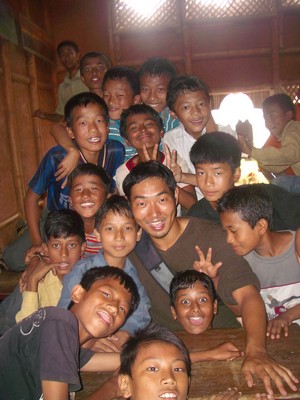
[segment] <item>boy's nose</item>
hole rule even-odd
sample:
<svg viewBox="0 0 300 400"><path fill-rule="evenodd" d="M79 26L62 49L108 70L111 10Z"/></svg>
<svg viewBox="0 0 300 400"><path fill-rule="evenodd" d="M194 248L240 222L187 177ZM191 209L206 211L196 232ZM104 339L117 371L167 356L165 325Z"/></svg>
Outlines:
<svg viewBox="0 0 300 400"><path fill-rule="evenodd" d="M167 371L163 371L162 373L163 375L162 380L162 384L166 386L176 386L176 380L175 380L173 371L169 370Z"/></svg>
<svg viewBox="0 0 300 400"><path fill-rule="evenodd" d="M108 305L108 309L113 316L116 316L118 311L118 303L112 299L111 298Z"/></svg>
<svg viewBox="0 0 300 400"><path fill-rule="evenodd" d="M152 218L156 216L160 215L160 209L155 202L153 205L152 203L149 207L148 213Z"/></svg>
<svg viewBox="0 0 300 400"><path fill-rule="evenodd" d="M123 240L124 238L124 233L122 229L117 229L115 232L115 239L119 240Z"/></svg>

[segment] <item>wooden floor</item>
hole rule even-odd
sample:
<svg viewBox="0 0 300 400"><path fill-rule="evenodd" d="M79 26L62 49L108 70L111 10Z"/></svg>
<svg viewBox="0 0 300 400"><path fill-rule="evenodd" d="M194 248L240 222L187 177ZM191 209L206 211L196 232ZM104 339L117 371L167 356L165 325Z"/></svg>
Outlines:
<svg viewBox="0 0 300 400"><path fill-rule="evenodd" d="M242 399L255 399L255 394L265 392L262 382L258 380L255 381L255 385L251 390L247 387L241 372L242 359L238 359L231 361L225 361L205 362L194 364L192 370L192 378L189 397L189 400L201 400L206 399L211 394L224 390L228 387L238 387L242 394ZM272 340L268 339L268 351L270 356L280 363L290 368L297 377L300 378L300 327L297 325L291 325L290 330L289 337L276 340ZM201 350L213 347L225 341L233 341L239 348L243 350L245 346L244 330L240 329L215 329L206 332L199 337L190 335L185 332L177 333L186 344L189 350ZM103 381L111 375L98 373L82 373L82 378L84 390L76 394L76 400L83 400L91 393L100 386ZM287 389L289 392L285 399L300 399L300 385L297 393L293 393ZM275 395L275 399L283 399L281 395Z"/></svg>
<svg viewBox="0 0 300 400"><path fill-rule="evenodd" d="M0 301L2 300L11 293L18 284L20 278L22 273L18 272L14 272L3 269L0 269Z"/></svg>

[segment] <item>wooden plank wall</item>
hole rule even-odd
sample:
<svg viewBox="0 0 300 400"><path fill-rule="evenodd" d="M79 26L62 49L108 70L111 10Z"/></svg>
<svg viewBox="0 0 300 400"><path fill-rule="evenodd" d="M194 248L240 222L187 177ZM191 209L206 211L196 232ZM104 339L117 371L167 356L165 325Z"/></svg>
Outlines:
<svg viewBox="0 0 300 400"><path fill-rule="evenodd" d="M6 2L13 16L17 33L17 39L16 43L8 38L0 38L0 83L1 87L0 96L0 130L1 134L0 161L1 178L0 183L0 250L16 236L16 228L24 217L23 200L26 190L28 181L33 174L44 152L55 143L50 137L49 130L50 124L31 117L35 108L54 109L55 100L53 80L55 61L47 19L47 11L42 2L17 0Z"/></svg>

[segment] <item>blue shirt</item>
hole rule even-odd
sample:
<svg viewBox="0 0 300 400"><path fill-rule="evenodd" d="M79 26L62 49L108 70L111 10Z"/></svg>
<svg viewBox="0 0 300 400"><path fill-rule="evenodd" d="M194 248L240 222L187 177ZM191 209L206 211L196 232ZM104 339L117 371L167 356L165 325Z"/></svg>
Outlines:
<svg viewBox="0 0 300 400"><path fill-rule="evenodd" d="M66 150L61 146L55 146L48 151L40 163L37 170L29 183L30 189L36 194L41 196L47 193L47 208L51 211L59 210L69 208L69 192L66 186L63 190L61 187L63 180L57 181L55 175L59 164L67 154ZM108 140L100 152L97 165L103 167L110 176L114 178L117 168L124 163L124 158L125 150L121 143L113 140ZM87 162L82 156L78 164L81 164ZM112 181L111 190L113 191L115 187L115 181Z"/></svg>
<svg viewBox="0 0 300 400"><path fill-rule="evenodd" d="M165 108L165 109L160 112L160 114L159 114L163 121L164 127L164 132L168 132L168 131L173 129L177 127L180 123L179 119L176 119L171 116L170 111L168 107Z"/></svg>
<svg viewBox="0 0 300 400"><path fill-rule="evenodd" d="M150 323L151 319L149 312L151 305L146 291L140 281L136 269L127 257L124 270L133 279L137 286L140 297L140 302L138 308L130 316L122 327L123 330L126 330L131 333L135 333L135 330L145 328ZM67 308L71 301L71 293L74 286L80 283L82 277L85 272L94 267L102 267L107 265L107 261L105 260L101 251L97 255L88 257L77 262L70 273L63 278L63 287L60 299L58 303L58 307Z"/></svg>
<svg viewBox="0 0 300 400"><path fill-rule="evenodd" d="M121 136L120 131L120 120L114 120L110 119L109 126L109 133L108 138L112 140L118 141L122 143L125 148L125 161L126 161L131 158L137 153L135 149L131 146L127 146L125 139Z"/></svg>

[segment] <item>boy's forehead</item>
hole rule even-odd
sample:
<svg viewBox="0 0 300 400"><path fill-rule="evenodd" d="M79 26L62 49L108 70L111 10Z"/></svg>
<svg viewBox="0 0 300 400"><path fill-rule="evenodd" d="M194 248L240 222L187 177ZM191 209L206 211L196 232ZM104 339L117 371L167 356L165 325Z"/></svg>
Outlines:
<svg viewBox="0 0 300 400"><path fill-rule="evenodd" d="M285 112L277 102L273 102L275 103L270 103L264 106L263 109L263 114L267 114L273 112L280 112L285 113Z"/></svg>
<svg viewBox="0 0 300 400"><path fill-rule="evenodd" d="M83 105L85 104L75 106L72 112L73 118L74 119L79 118L85 115L86 114L91 112L92 109L95 115L101 115L105 116L106 114L104 109L100 104L96 103L93 102L86 105Z"/></svg>
<svg viewBox="0 0 300 400"><path fill-rule="evenodd" d="M109 210L103 217L99 225L106 223L110 221L114 220L121 223L121 222L128 221L128 223L132 223L132 224L136 225L136 223L134 217L129 215L124 214L126 213L116 212L112 210Z"/></svg>
<svg viewBox="0 0 300 400"><path fill-rule="evenodd" d="M120 78L108 79L104 84L103 89L106 90L108 83L110 87L118 87L125 86L131 90L131 86L126 77L118 77Z"/></svg>
<svg viewBox="0 0 300 400"><path fill-rule="evenodd" d="M151 72L146 72L140 76L140 80L142 81L144 79L150 80L168 80L168 83L171 79L171 78L168 73L163 72L159 74L149 73Z"/></svg>
<svg viewBox="0 0 300 400"><path fill-rule="evenodd" d="M200 293L209 293L210 295L209 289L203 285L203 284L201 281L197 280L192 284L184 288L179 288L176 294L176 299L181 296L188 293L193 290L194 291Z"/></svg>
<svg viewBox="0 0 300 400"><path fill-rule="evenodd" d="M180 91L177 97L177 101L188 97L189 96L193 96L193 98L198 97L196 98L210 100L204 90L199 89L194 90L184 89L181 91Z"/></svg>
<svg viewBox="0 0 300 400"><path fill-rule="evenodd" d="M105 65L105 63L101 56L97 56L95 57L88 57L84 60L83 64L83 68L84 68L89 65L96 64L98 65L99 64Z"/></svg>
<svg viewBox="0 0 300 400"><path fill-rule="evenodd" d="M197 169L202 170L200 169L211 170L221 169L225 170L230 169L231 171L231 165L230 167L229 163L223 162L206 162L202 163L196 163L195 165L195 169Z"/></svg>
<svg viewBox="0 0 300 400"><path fill-rule="evenodd" d="M99 183L101 187L102 186L105 187L105 185L99 176L95 174L79 174L73 179L71 187L71 191L76 185L84 184L83 183L87 184L90 183L92 184Z"/></svg>
<svg viewBox="0 0 300 400"><path fill-rule="evenodd" d="M136 114L132 114L127 117L127 125L133 123L138 120L150 120L155 121L155 118L149 113L140 113Z"/></svg>
<svg viewBox="0 0 300 400"><path fill-rule="evenodd" d="M63 46L59 49L58 54L61 55L61 53L68 52L72 52L77 53L77 52L74 47L69 45L64 45L66 46Z"/></svg>

